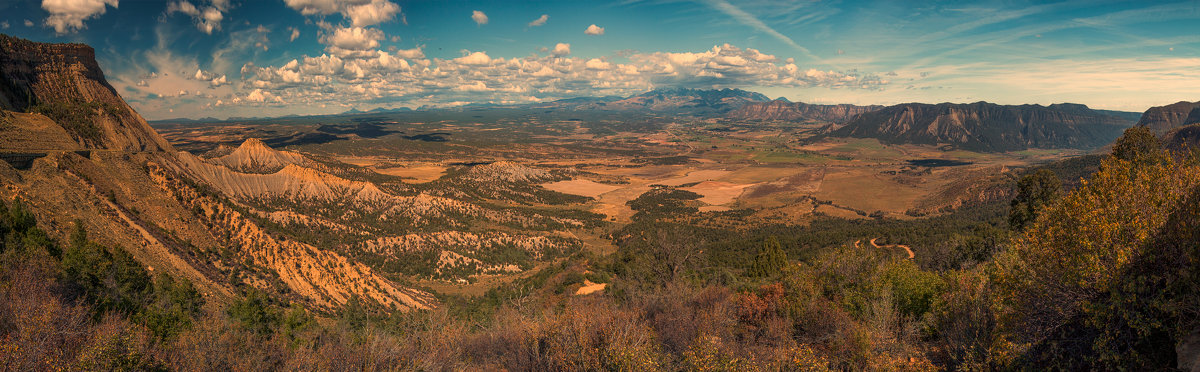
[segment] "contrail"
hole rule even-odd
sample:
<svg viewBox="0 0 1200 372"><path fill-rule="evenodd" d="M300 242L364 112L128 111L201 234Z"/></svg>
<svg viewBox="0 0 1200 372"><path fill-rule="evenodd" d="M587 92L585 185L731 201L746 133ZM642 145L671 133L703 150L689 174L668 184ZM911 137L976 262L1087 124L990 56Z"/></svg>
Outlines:
<svg viewBox="0 0 1200 372"><path fill-rule="evenodd" d="M798 50L810 58L817 61L822 60L806 48L800 45L790 38L778 32L754 16L746 12L724 0L706 0L707 3L714 8L732 17L744 25L751 27L774 37Z"/></svg>

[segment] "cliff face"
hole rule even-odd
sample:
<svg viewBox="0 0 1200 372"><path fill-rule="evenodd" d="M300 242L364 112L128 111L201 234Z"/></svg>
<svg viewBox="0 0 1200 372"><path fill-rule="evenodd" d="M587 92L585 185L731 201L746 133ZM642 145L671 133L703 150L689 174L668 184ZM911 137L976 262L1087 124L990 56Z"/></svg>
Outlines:
<svg viewBox="0 0 1200 372"><path fill-rule="evenodd" d="M1053 105L1049 107L1036 105L1005 106L982 102L968 104L901 104L862 114L831 134L838 136L868 138L876 138L887 143L952 144L965 149L979 151L1012 151L1033 148L1094 148L1110 143L1134 123L1124 118L1093 111L1082 105Z"/></svg>
<svg viewBox="0 0 1200 372"><path fill-rule="evenodd" d="M1153 107L1147 110L1142 116L1137 125L1149 128L1158 135L1162 136L1174 129L1186 125L1191 124L1200 123L1200 102L1190 102L1182 101L1176 103L1164 106Z"/></svg>
<svg viewBox="0 0 1200 372"><path fill-rule="evenodd" d="M151 129L144 119L128 106L106 79L95 59L95 51L84 44L53 44L37 43L0 34L0 108L12 111L30 111L43 113L68 130L76 141L88 148L133 151L174 151L169 143Z"/></svg>
<svg viewBox="0 0 1200 372"><path fill-rule="evenodd" d="M726 114L729 118L747 120L805 121L810 120L838 123L844 123L863 113L879 110L884 107L879 105L859 106L846 104L826 105L809 104L800 102L791 102L780 100L775 100L770 102L748 103Z"/></svg>

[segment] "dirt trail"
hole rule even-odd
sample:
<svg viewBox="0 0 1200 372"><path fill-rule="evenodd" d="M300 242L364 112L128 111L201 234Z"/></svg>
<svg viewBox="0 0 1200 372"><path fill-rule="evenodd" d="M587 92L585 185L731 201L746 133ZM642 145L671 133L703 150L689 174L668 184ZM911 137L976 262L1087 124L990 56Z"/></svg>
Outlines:
<svg viewBox="0 0 1200 372"><path fill-rule="evenodd" d="M585 280L583 286L576 291L575 295L585 295L593 293L604 290L607 286L607 283L594 283L589 280Z"/></svg>
<svg viewBox="0 0 1200 372"><path fill-rule="evenodd" d="M907 254L909 259L915 258L915 254L909 246L905 245L895 244L897 245L890 245L880 246L875 242L880 238L874 238L870 240L871 245L877 248L891 248L895 247L904 249ZM858 247L858 241L854 244Z"/></svg>

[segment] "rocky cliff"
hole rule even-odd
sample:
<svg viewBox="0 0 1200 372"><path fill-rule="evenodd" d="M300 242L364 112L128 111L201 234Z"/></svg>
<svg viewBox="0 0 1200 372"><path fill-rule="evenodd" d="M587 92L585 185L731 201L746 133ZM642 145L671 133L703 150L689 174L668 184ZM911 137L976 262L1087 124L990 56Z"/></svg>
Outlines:
<svg viewBox="0 0 1200 372"><path fill-rule="evenodd" d="M79 143L88 148L136 151L157 151L172 150L171 145L149 127L145 120L132 109L106 80L95 58L95 52L91 47L81 44L53 44L37 43L0 34L0 108L12 111L41 113L65 128Z"/></svg>
<svg viewBox="0 0 1200 372"><path fill-rule="evenodd" d="M800 102L790 102L783 100L774 100L769 102L756 102L748 103L726 114L726 117L743 120L805 121L816 121L836 123L844 123L863 113L879 110L884 107L879 105L859 106L846 104L826 105L809 104Z"/></svg>
<svg viewBox="0 0 1200 372"><path fill-rule="evenodd" d="M1153 107L1144 112L1137 124L1139 126L1147 127L1160 136L1164 135L1176 128L1191 124L1200 123L1200 102L1190 102L1183 101L1172 104L1163 106Z"/></svg>
<svg viewBox="0 0 1200 372"><path fill-rule="evenodd" d="M1099 147L1110 143L1118 137L1124 129L1135 124L1126 118L1104 114L1076 104L1063 104L1047 106L1035 105L1015 106L979 102L968 104L924 104L914 103L897 105L862 114L830 134L834 136L865 138L876 138L886 143L947 144L972 151L1012 151L1033 148L1068 148L1083 149Z"/></svg>

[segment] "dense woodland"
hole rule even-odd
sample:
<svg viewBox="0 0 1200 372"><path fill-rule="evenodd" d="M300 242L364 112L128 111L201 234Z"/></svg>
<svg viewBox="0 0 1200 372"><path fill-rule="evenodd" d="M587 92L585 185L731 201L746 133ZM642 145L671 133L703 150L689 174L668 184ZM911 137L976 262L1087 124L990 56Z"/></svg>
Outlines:
<svg viewBox="0 0 1200 372"><path fill-rule="evenodd" d="M190 282L148 270L120 248L90 243L81 227L64 243L49 238L20 200L0 205L0 368L7 370L349 370L1031 370L1155 370L1176 368L1178 344L1196 338L1200 317L1200 162L1195 154L1168 154L1148 130L1134 127L1117 142L1111 156L1098 160L1061 163L1028 170L1014 185L1018 195L1011 203L971 205L941 216L912 220L876 219L852 221L819 216L804 226L765 226L742 232L697 226L675 216L697 213L688 203L695 196L664 189L635 200L636 222L613 234L619 251L601 258L582 251L532 275L478 297L442 296L439 310L392 314L355 299L334 313L316 313L251 290L230 303L206 303ZM572 297L567 291L585 280L610 284L603 294ZM912 246L916 258L864 243L870 239Z"/></svg>

